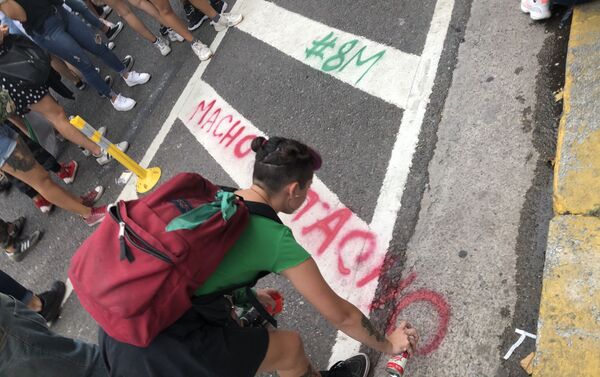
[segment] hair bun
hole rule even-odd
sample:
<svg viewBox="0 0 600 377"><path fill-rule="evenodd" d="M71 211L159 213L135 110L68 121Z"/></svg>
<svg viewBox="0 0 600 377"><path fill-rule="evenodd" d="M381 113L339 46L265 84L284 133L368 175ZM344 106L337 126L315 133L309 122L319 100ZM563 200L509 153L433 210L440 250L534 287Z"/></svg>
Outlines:
<svg viewBox="0 0 600 377"><path fill-rule="evenodd" d="M267 140L265 137L259 136L253 140L251 144L251 148L254 152L258 152L264 145L267 141Z"/></svg>

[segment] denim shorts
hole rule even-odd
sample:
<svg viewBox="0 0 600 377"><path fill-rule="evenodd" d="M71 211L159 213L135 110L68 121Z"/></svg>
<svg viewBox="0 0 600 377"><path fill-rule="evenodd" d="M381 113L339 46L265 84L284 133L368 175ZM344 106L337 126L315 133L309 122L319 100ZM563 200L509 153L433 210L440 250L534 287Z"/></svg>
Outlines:
<svg viewBox="0 0 600 377"><path fill-rule="evenodd" d="M16 146L18 134L12 130L9 126L4 124L0 124L0 168L4 165L6 161L12 154Z"/></svg>

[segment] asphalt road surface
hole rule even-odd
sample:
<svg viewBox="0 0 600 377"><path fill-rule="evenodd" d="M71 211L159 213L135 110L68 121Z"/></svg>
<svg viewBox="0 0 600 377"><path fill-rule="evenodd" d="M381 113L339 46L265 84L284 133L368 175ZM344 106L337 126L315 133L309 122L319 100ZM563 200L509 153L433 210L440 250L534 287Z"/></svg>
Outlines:
<svg viewBox="0 0 600 377"><path fill-rule="evenodd" d="M153 74L149 84L129 89L118 77L114 87L139 102L133 111L119 114L90 88L77 94L76 102L61 100L69 114L79 114L94 126L107 125L109 140L131 142L130 155L145 166L160 166L163 181L181 171L197 171L217 183L242 186L249 182L252 159L248 144L254 135L279 135L302 140L321 151L324 161L306 205L296 215L285 218L300 242L312 253L331 286L370 315L383 330L403 318L413 323L423 335L418 356L409 361L407 376L525 376L517 362L534 349L534 341L528 338L506 362L502 357L517 338L516 327L535 334L548 219L551 215L551 167L547 161L554 153L554 139L560 108L552 94L562 83L567 32L559 27L560 12L549 22L535 23L520 12L518 1L449 0L344 1L239 0L228 4L246 16L240 26L218 34L207 23L193 33L217 52L209 62L201 64L185 43L173 43L173 52L166 58L127 27L116 39L116 54L136 57L134 69ZM65 279L70 257L91 231L81 220L59 209L43 216L26 197L15 191L1 200L0 217L10 219L24 213L29 219L28 229L45 229L44 240L19 265L3 259L1 268L38 293L54 279ZM287 301L280 325L302 332L308 354L319 369L360 350L360 346L336 331L280 277L274 276L260 284L281 289ZM80 194L98 183L106 186L104 203L135 197L135 179L125 186L115 183L124 169L115 162L101 168L71 145L63 144L59 160L77 159L81 169L71 190ZM98 328L71 294L54 329L60 333L94 342ZM375 376L383 376L386 357L370 352ZM149 19L147 24L157 31L159 26Z"/></svg>

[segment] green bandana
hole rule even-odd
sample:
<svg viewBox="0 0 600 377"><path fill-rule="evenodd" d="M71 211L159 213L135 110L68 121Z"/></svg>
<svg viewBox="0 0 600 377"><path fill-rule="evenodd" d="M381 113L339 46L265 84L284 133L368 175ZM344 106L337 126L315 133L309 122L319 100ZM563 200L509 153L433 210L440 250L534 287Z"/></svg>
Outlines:
<svg viewBox="0 0 600 377"><path fill-rule="evenodd" d="M14 113L16 109L16 107L8 91L4 89L0 89L0 123L4 123L7 120L8 116Z"/></svg>
<svg viewBox="0 0 600 377"><path fill-rule="evenodd" d="M232 192L220 191L216 194L215 201L203 205L181 215L175 218L167 225L166 230L168 231L172 231L184 229L193 229L207 221L207 220L220 211L224 220L227 221L236 213L237 207L235 204L236 195Z"/></svg>

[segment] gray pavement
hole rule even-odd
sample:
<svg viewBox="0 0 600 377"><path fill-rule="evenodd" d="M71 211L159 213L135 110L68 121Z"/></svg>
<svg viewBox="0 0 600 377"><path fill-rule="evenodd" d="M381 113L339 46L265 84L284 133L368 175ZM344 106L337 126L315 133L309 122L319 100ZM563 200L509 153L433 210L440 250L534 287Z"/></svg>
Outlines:
<svg viewBox="0 0 600 377"><path fill-rule="evenodd" d="M405 304L413 292L429 292L399 313L423 331L425 352L409 362L408 376L522 376L517 360L532 350L533 342L525 343L507 363L500 358L513 341L515 326L535 333L547 224L550 217L550 170L545 161L552 155L557 112L551 93L560 85L565 36L557 27L557 22L535 23L519 12L517 2L462 0L454 2L452 19L405 190L401 192L402 204L376 297L383 297L414 272L416 280L371 315L383 329L396 304ZM244 32L232 28L226 35L202 77L237 111L264 132L302 139L321 151L326 162L318 177L356 214L369 223L374 210L404 110L308 66ZM144 87L128 88L117 79L116 87L138 100L138 106L129 113L117 113L90 89L78 94L77 103L62 101L69 113L81 115L95 126L107 124L111 141L126 139L132 143L130 155L140 161L199 64L186 44L176 44L167 58L127 28L116 40L118 55L131 54L136 57L135 69L152 73L154 78ZM419 56L423 51L436 1L353 2L350 8L346 1L321 2L276 0L278 6L336 28ZM80 242L92 231L71 215L57 209L49 216L41 215L23 195L13 192L0 208L0 217L8 219L24 213L29 219L28 229L41 228L47 232L40 246L20 264L1 261L2 268L36 291L46 288L52 279L65 278L69 260ZM183 170L199 171L217 183L235 185L229 173L200 145L181 121L177 119L150 165L163 168L163 180ZM287 306L281 318L282 326L302 332L307 351L319 370L327 367L336 338L336 331L279 277L269 277L263 283L283 290ZM70 145L65 145L59 160L77 159L82 167L72 191L80 193L99 182L107 187L104 202L114 201L123 188L114 182L123 169L114 163L101 168ZM58 332L95 342L97 327L72 295L54 329ZM194 34L207 43L215 38L213 27L203 26ZM381 357L373 375L384 376ZM447 331L438 331L447 318Z"/></svg>

